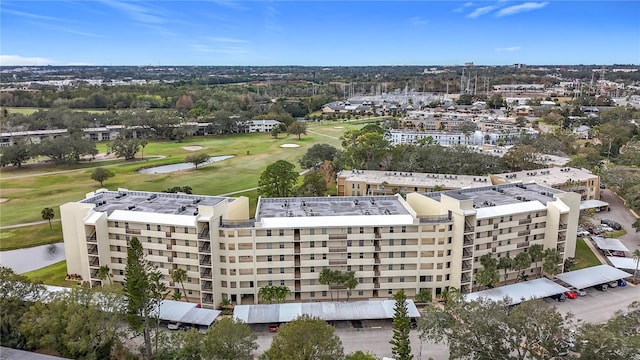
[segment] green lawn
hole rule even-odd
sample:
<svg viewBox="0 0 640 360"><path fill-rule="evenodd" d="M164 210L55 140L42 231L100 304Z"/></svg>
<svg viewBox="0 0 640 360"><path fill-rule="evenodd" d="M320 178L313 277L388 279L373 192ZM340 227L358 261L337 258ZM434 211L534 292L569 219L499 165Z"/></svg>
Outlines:
<svg viewBox="0 0 640 360"><path fill-rule="evenodd" d="M603 235L608 238L618 238L626 234L627 233L625 229L621 229L613 232L608 232Z"/></svg>
<svg viewBox="0 0 640 360"><path fill-rule="evenodd" d="M574 270L600 265L601 263L582 238L578 238L576 241L575 259L577 260L577 263L573 269Z"/></svg>
<svg viewBox="0 0 640 360"><path fill-rule="evenodd" d="M25 248L48 244L61 242L63 241L60 221L52 223L52 229L50 229L48 224L37 225L12 229L3 230L0 233L0 251L12 250L21 248Z"/></svg>
<svg viewBox="0 0 640 360"><path fill-rule="evenodd" d="M294 163L300 169L297 162L313 144L326 143L340 148L339 136L346 131L359 128L364 125L349 122L340 124L314 125L309 129L328 136L323 136L309 132L300 139L295 136L282 135L276 140L269 134L247 134L212 137L195 137L186 139L180 143L168 141L152 141L144 149L145 160L133 161L116 160L105 162L92 162L69 166L28 166L24 169L2 169L2 176L0 180L0 198L7 198L5 202L0 204L0 226L41 220L40 211L45 207L52 207L59 219L59 206L67 202L83 199L86 193L99 189L99 183L89 179L94 167L107 166L115 173L115 177L109 179L104 183L104 187L114 190L120 187L134 190L151 191L160 191L175 186L191 186L195 194L218 195L256 187L260 175L267 165L281 159ZM212 156L219 155L236 155L233 158L201 167L197 170L190 170L165 174L151 174L147 175L136 173L140 168L182 162L186 156L193 153L182 148L196 145L204 147L198 152L204 152ZM21 176L63 170L75 170L68 172L29 177ZM300 148L280 148L285 143L299 144ZM102 153L106 148L106 143L99 143L99 149ZM165 156L162 160L151 156ZM255 198L256 192L249 194ZM253 198L252 205L256 204Z"/></svg>
<svg viewBox="0 0 640 360"><path fill-rule="evenodd" d="M48 285L63 286L70 287L77 284L77 281L70 281L65 279L67 272L66 261L62 261L40 269L22 274L27 277L33 281L38 283L42 283Z"/></svg>

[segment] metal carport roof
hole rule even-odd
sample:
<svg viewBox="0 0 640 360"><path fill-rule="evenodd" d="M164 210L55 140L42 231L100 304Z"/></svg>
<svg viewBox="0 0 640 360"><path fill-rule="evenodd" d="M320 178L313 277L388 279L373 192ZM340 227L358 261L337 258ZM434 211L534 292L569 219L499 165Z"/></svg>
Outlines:
<svg viewBox="0 0 640 360"><path fill-rule="evenodd" d="M629 252L629 250L621 241L617 239L598 237L594 237L593 239L599 249L605 250L616 251Z"/></svg>
<svg viewBox="0 0 640 360"><path fill-rule="evenodd" d="M501 301L507 297L511 300L510 304L514 305L526 300L542 298L562 293L569 290L565 287L545 278L538 279L527 281L471 293L464 296L466 301L472 301L481 298L485 298L496 301Z"/></svg>
<svg viewBox="0 0 640 360"><path fill-rule="evenodd" d="M187 302L168 300L163 300L160 305L159 311L160 315L160 320L174 322L178 322L192 309L196 307L196 304Z"/></svg>
<svg viewBox="0 0 640 360"><path fill-rule="evenodd" d="M637 265L636 260L630 257L619 257L611 256L606 259L616 268L620 269L624 269L635 270Z"/></svg>
<svg viewBox="0 0 640 360"><path fill-rule="evenodd" d="M622 279L630 276L630 274L624 271L615 268L609 265L600 265L563 273L556 275L556 278L576 288L581 289Z"/></svg>
<svg viewBox="0 0 640 360"><path fill-rule="evenodd" d="M302 315L308 315L328 321L345 320L388 319L393 317L394 300L372 300L368 301L338 302L320 302L298 303L272 304L248 305L238 305L234 307L234 318L249 324L270 323L280 323L292 321ZM407 300L408 317L419 317L420 315L415 305L412 300Z"/></svg>
<svg viewBox="0 0 640 360"><path fill-rule="evenodd" d="M209 327L214 323L217 316L222 312L218 310L205 309L194 307L185 314L178 322L185 324L190 324Z"/></svg>

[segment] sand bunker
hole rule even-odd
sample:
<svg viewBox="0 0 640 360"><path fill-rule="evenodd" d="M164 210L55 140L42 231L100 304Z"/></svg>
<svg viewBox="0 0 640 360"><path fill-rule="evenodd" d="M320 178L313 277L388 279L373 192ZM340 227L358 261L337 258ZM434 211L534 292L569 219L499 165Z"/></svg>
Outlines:
<svg viewBox="0 0 640 360"><path fill-rule="evenodd" d="M346 127L342 126L336 126L333 128L338 129L343 129Z"/></svg>
<svg viewBox="0 0 640 360"><path fill-rule="evenodd" d="M196 146L186 146L181 148L188 151L198 151L202 149L203 149L203 147L198 145L194 145Z"/></svg>
<svg viewBox="0 0 640 360"><path fill-rule="evenodd" d="M6 198L0 198L0 203L6 202L8 199Z"/></svg>
<svg viewBox="0 0 640 360"><path fill-rule="evenodd" d="M296 144L283 144L279 147L286 148L297 148L301 146L297 144Z"/></svg>

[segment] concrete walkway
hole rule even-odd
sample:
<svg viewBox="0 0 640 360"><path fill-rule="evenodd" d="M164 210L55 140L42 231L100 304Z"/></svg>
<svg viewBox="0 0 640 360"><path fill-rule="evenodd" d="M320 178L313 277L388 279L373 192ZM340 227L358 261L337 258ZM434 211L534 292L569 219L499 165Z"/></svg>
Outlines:
<svg viewBox="0 0 640 360"><path fill-rule="evenodd" d="M26 223L14 224L15 225L0 226L0 230L4 230L31 226L43 224L47 224L49 220L41 220L43 221L38 221ZM61 221L59 220L61 219L52 219L51 221L52 223Z"/></svg>

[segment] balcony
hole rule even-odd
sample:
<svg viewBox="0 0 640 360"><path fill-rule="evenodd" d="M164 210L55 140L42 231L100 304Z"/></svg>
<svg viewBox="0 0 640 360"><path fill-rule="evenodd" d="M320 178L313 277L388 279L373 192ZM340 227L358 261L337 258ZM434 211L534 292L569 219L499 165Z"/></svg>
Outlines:
<svg viewBox="0 0 640 360"><path fill-rule="evenodd" d="M347 234L329 234L328 237L329 240L346 240L347 238Z"/></svg>
<svg viewBox="0 0 640 360"><path fill-rule="evenodd" d="M466 246L473 245L473 241L474 242L472 237L470 236L465 236L464 239L463 244Z"/></svg>
<svg viewBox="0 0 640 360"><path fill-rule="evenodd" d="M98 255L98 249L96 245L93 245L88 247L88 253L92 255Z"/></svg>
<svg viewBox="0 0 640 360"><path fill-rule="evenodd" d="M172 234L172 232L165 232L165 237L167 238L171 238Z"/></svg>
<svg viewBox="0 0 640 360"><path fill-rule="evenodd" d="M338 253L343 252L341 253L347 252L347 247L329 247L329 252L332 253Z"/></svg>
<svg viewBox="0 0 640 360"><path fill-rule="evenodd" d="M206 279L211 279L212 277L212 273L211 269L204 269L200 271L201 277L201 278Z"/></svg>
<svg viewBox="0 0 640 360"><path fill-rule="evenodd" d="M213 295L211 294L205 294L205 296L203 298L203 303L208 304L213 304Z"/></svg>
<svg viewBox="0 0 640 360"><path fill-rule="evenodd" d="M200 257L200 265L209 266L211 266L211 256L207 255L205 255Z"/></svg>
<svg viewBox="0 0 640 360"><path fill-rule="evenodd" d="M562 230L566 230L567 228L567 224L563 223L560 223L559 226L559 228L557 229Z"/></svg>
<svg viewBox="0 0 640 360"><path fill-rule="evenodd" d="M295 280L296 279L300 279L301 275L301 273L300 269L296 269L294 273Z"/></svg>
<svg viewBox="0 0 640 360"><path fill-rule="evenodd" d="M517 235L519 236L523 236L530 235L531 231L529 230L520 230L522 231L518 231Z"/></svg>
<svg viewBox="0 0 640 360"><path fill-rule="evenodd" d="M99 260L98 258L94 258L89 261L90 268L91 267L99 267Z"/></svg>
<svg viewBox="0 0 640 360"><path fill-rule="evenodd" d="M517 244L517 248L526 248L530 246L530 243L527 241L523 242L521 242Z"/></svg>
<svg viewBox="0 0 640 360"><path fill-rule="evenodd" d="M202 290L205 291L210 291L212 290L212 286L210 281L206 281L203 283Z"/></svg>
<svg viewBox="0 0 640 360"><path fill-rule="evenodd" d="M166 244L167 251L168 250L172 250L172 244Z"/></svg>
<svg viewBox="0 0 640 360"><path fill-rule="evenodd" d="M519 221L519 225L522 225L529 224L533 221L532 220L531 218L526 218L524 219L520 219Z"/></svg>
<svg viewBox="0 0 640 360"><path fill-rule="evenodd" d="M329 265L346 265L347 263L347 259L335 259L333 260L329 260Z"/></svg>
<svg viewBox="0 0 640 360"><path fill-rule="evenodd" d="M126 228L125 232L128 234L139 235L141 234L141 230L140 229L136 229Z"/></svg>
<svg viewBox="0 0 640 360"><path fill-rule="evenodd" d="M470 251L465 251L467 250L463 251L462 257L463 259L467 259L472 257L472 252Z"/></svg>
<svg viewBox="0 0 640 360"><path fill-rule="evenodd" d="M471 270L471 265L467 262L463 262L462 265L462 270L464 271Z"/></svg>
<svg viewBox="0 0 640 360"><path fill-rule="evenodd" d="M295 243L294 246L294 252L295 254L299 254L300 252L300 245L299 243Z"/></svg>
<svg viewBox="0 0 640 360"><path fill-rule="evenodd" d="M220 227L223 228L236 228L249 227L253 227L255 224L255 219L245 220L226 220L222 219L220 222Z"/></svg>
<svg viewBox="0 0 640 360"><path fill-rule="evenodd" d="M199 246L199 252L204 252L208 253L211 252L211 247L209 243L207 242L208 243L204 243Z"/></svg>
<svg viewBox="0 0 640 360"><path fill-rule="evenodd" d="M447 215L419 215L418 217L420 221L421 224L427 224L446 223L450 222L453 220Z"/></svg>
<svg viewBox="0 0 640 360"><path fill-rule="evenodd" d="M470 282L471 277L466 274L462 274L461 277L461 281L462 283L466 283Z"/></svg>
<svg viewBox="0 0 640 360"><path fill-rule="evenodd" d="M464 229L464 233L473 233L475 228L474 226L471 226L467 224L465 224Z"/></svg>
<svg viewBox="0 0 640 360"><path fill-rule="evenodd" d="M97 242L97 238L96 233L94 230L90 235L86 237L86 241L88 242L95 243Z"/></svg>

